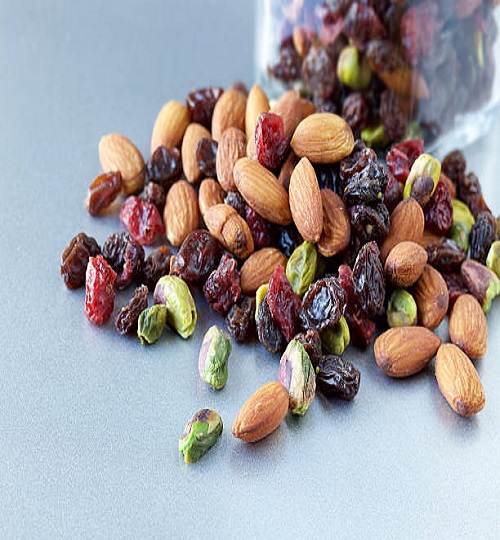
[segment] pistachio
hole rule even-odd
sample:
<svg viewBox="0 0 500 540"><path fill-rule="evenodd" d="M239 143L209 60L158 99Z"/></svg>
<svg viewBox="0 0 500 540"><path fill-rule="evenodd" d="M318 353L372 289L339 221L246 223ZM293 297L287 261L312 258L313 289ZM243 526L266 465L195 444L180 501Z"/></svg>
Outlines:
<svg viewBox="0 0 500 540"><path fill-rule="evenodd" d="M216 390L222 389L226 384L228 377L228 358L230 354L232 346L230 337L227 333L221 330L214 324L207 332L204 337L200 350L198 367L201 378Z"/></svg>
<svg viewBox="0 0 500 540"><path fill-rule="evenodd" d="M432 188L430 195L432 195L439 180L441 172L441 163L431 155L423 153L417 158L412 166L404 187L403 197L407 198L411 196L412 188L417 178L422 177L431 177L435 186Z"/></svg>
<svg viewBox="0 0 500 540"><path fill-rule="evenodd" d="M475 222L474 217L467 205L461 201L457 199L452 199L453 215L453 223L460 223L464 225L467 229L469 234Z"/></svg>
<svg viewBox="0 0 500 540"><path fill-rule="evenodd" d="M385 132L383 124L379 123L380 124L375 124L365 127L361 132L361 138L366 145L371 148L376 147L382 147L388 144L388 138Z"/></svg>
<svg viewBox="0 0 500 540"><path fill-rule="evenodd" d="M466 259L461 266L460 273L469 291L480 303L484 312L487 313L491 307L492 300L500 294L500 280L494 271L478 262L471 259Z"/></svg>
<svg viewBox="0 0 500 540"><path fill-rule="evenodd" d="M255 316L255 320L257 321L260 304L261 304L267 293L269 288L269 284L265 283L258 288L256 292L256 299Z"/></svg>
<svg viewBox="0 0 500 540"><path fill-rule="evenodd" d="M324 349L331 354L338 356L342 355L344 351L350 343L350 332L348 324L344 316L342 316L337 324L333 328L328 328L321 333L321 339Z"/></svg>
<svg viewBox="0 0 500 540"><path fill-rule="evenodd" d="M143 345L154 343L160 336L166 324L167 316L167 309L165 305L159 304L150 307L141 312L138 321L138 327L137 334L140 340Z"/></svg>
<svg viewBox="0 0 500 540"><path fill-rule="evenodd" d="M291 340L281 358L278 376L279 380L289 392L289 409L293 414L300 415L304 415L314 398L316 387L316 381L314 368L308 355L303 345L298 340Z"/></svg>
<svg viewBox="0 0 500 540"><path fill-rule="evenodd" d="M413 326L417 324L417 305L412 295L404 289L396 288L389 299L387 311L387 320L390 328L398 327Z"/></svg>
<svg viewBox="0 0 500 540"><path fill-rule="evenodd" d="M366 57L360 57L360 54L355 46L350 45L345 47L341 52L337 64L337 71L338 79L345 85L356 90L363 90L369 85L371 78L371 71L370 66Z"/></svg>
<svg viewBox="0 0 500 540"><path fill-rule="evenodd" d="M184 456L185 462L190 463L198 461L214 444L222 433L223 427L222 419L216 411L208 409L200 409L186 425L184 432L179 441L179 450Z"/></svg>
<svg viewBox="0 0 500 540"><path fill-rule="evenodd" d="M292 254L289 259L286 266L286 275L295 293L301 296L305 293L309 286L314 281L317 264L317 253L315 245L309 242L305 241L297 247Z"/></svg>
<svg viewBox="0 0 500 540"><path fill-rule="evenodd" d="M500 278L500 241L496 240L498 241L493 242L488 253L486 263L487 267L490 269Z"/></svg>
<svg viewBox="0 0 500 540"><path fill-rule="evenodd" d="M449 236L455 243L461 247L467 252L469 245L469 239L470 231L464 223L460 222L454 222L449 232Z"/></svg>
<svg viewBox="0 0 500 540"><path fill-rule="evenodd" d="M167 308L167 323L170 325L185 339L191 335L194 331L197 319L197 314L194 301L188 286L180 277L169 275L161 277L157 283L154 293L154 300L155 304L165 304Z"/></svg>

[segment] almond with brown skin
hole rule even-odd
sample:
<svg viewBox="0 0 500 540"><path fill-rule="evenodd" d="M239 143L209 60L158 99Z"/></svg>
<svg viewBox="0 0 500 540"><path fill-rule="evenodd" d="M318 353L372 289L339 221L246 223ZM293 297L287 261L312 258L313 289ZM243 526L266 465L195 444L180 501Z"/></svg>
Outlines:
<svg viewBox="0 0 500 540"><path fill-rule="evenodd" d="M436 353L441 343L441 339L431 331L423 327L413 326L403 327L392 328L383 333L375 340L374 349L374 353L376 361L381 370L388 376L397 378L406 377L418 373L426 366Z"/></svg>
<svg viewBox="0 0 500 540"><path fill-rule="evenodd" d="M200 184L198 196L199 207L202 216L204 216L208 208L224 202L224 191L217 180L210 178L205 178Z"/></svg>
<svg viewBox="0 0 500 540"><path fill-rule="evenodd" d="M254 138L256 124L260 114L269 110L270 108L269 101L265 93L260 85L254 84L248 95L246 104L245 125L246 138L249 140Z"/></svg>
<svg viewBox="0 0 500 540"><path fill-rule="evenodd" d="M431 330L437 327L442 321L447 314L449 302L449 294L447 285L439 271L427 264L419 278L412 289L412 294L417 305L418 316L419 324Z"/></svg>
<svg viewBox="0 0 500 540"><path fill-rule="evenodd" d="M223 93L217 102L214 109L212 119L212 138L219 142L224 131L230 127L235 127L243 131L245 130L245 121L247 97L243 93L236 89L230 88Z"/></svg>
<svg viewBox="0 0 500 540"><path fill-rule="evenodd" d="M289 202L293 220L297 228L303 239L312 243L317 243L320 238L323 228L323 208L319 185L314 168L307 158L302 158L295 168L290 178L289 193Z"/></svg>
<svg viewBox="0 0 500 540"><path fill-rule="evenodd" d="M468 357L474 359L482 357L486 353L488 334L488 329L486 317L479 303L475 297L469 294L464 294L457 299L450 314L449 321L449 334L452 342L465 352Z"/></svg>
<svg viewBox="0 0 500 540"><path fill-rule="evenodd" d="M299 26L295 26L293 30L292 38L295 49L301 58L304 58L307 54L309 50L311 42L305 29Z"/></svg>
<svg viewBox="0 0 500 540"><path fill-rule="evenodd" d="M271 172L256 161L246 157L239 160L236 164L233 171L235 183L240 193L248 204L260 215L269 221L281 225L287 225L292 222L292 218L290 210L288 193L279 183L276 177Z"/></svg>
<svg viewBox="0 0 500 540"><path fill-rule="evenodd" d="M220 139L216 156L216 167L217 177L219 182L225 191L238 191L234 181L233 172L234 166L238 160L246 155L246 136L239 128L231 127L224 131Z"/></svg>
<svg viewBox="0 0 500 540"><path fill-rule="evenodd" d="M167 239L174 246L180 246L188 234L198 228L200 219L198 202L195 190L186 180L179 180L172 185L167 194L163 215Z"/></svg>
<svg viewBox="0 0 500 540"><path fill-rule="evenodd" d="M168 148L179 147L183 138L186 129L190 122L189 112L186 106L176 101L168 101L162 108L158 114L153 129L150 148L151 155L158 146L164 146Z"/></svg>
<svg viewBox="0 0 500 540"><path fill-rule="evenodd" d="M276 248L269 247L265 247L251 254L242 266L240 271L241 287L244 294L252 296L260 286L268 282L278 264L286 269L287 260L286 256Z"/></svg>
<svg viewBox="0 0 500 540"><path fill-rule="evenodd" d="M183 172L187 180L192 184L197 183L202 178L203 174L198 165L195 153L198 141L203 138L210 138L210 133L202 124L192 123L188 125L183 138L181 150Z"/></svg>
<svg viewBox="0 0 500 540"><path fill-rule="evenodd" d="M420 99L428 99L430 95L429 88L425 79L421 72L413 68L405 67L400 67L391 71L379 72L377 74L386 87L392 90L403 97L408 97Z"/></svg>
<svg viewBox="0 0 500 540"><path fill-rule="evenodd" d="M288 410L289 400L289 394L285 387L280 383L275 381L267 383L261 387L246 401L236 417L232 427L232 433L234 437L241 439L247 442L257 442L272 433L279 425L285 417Z"/></svg>
<svg viewBox="0 0 500 540"><path fill-rule="evenodd" d="M405 288L414 284L422 274L428 259L427 253L425 249L417 243L409 241L403 241L392 248L385 262L385 273L388 280L396 286Z"/></svg>
<svg viewBox="0 0 500 540"><path fill-rule="evenodd" d="M100 163L104 173L119 171L121 173L123 190L128 194L136 193L143 188L145 179L145 163L141 153L133 143L126 137L117 133L112 133L102 137L99 142L98 151Z"/></svg>
<svg viewBox="0 0 500 540"><path fill-rule="evenodd" d="M483 409L485 404L485 395L483 387L477 371L471 361L463 351L453 344L445 344L440 346L436 357L435 368L436 378L441 392L452 409L461 416L467 417L475 415Z"/></svg>
<svg viewBox="0 0 500 540"><path fill-rule="evenodd" d="M418 242L424 249L428 247L431 243L438 241L442 239L442 236L437 235L431 231L427 228L424 228L424 230L421 238Z"/></svg>
<svg viewBox="0 0 500 540"><path fill-rule="evenodd" d="M321 189L321 194L323 209L323 228L321 236L317 246L320 254L326 257L331 257L346 249L350 242L351 230L350 222L348 213L344 203L340 197L329 188Z"/></svg>

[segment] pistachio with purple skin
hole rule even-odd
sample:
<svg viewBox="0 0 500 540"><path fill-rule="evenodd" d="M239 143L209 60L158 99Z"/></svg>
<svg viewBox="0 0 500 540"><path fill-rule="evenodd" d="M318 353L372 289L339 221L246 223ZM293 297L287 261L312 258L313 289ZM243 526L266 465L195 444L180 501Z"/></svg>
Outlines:
<svg viewBox="0 0 500 540"><path fill-rule="evenodd" d="M465 283L469 291L479 302L484 312L487 313L491 307L491 304L495 297L500 294L500 280L495 273L491 269L476 261L471 259L467 259L462 263L460 271L461 276Z"/></svg>
<svg viewBox="0 0 500 540"><path fill-rule="evenodd" d="M206 333L201 346L198 366L200 377L215 390L221 390L225 385L228 378L228 358L232 348L231 339L227 333L221 330L214 324Z"/></svg>
<svg viewBox="0 0 500 540"><path fill-rule="evenodd" d="M223 429L223 425L221 417L216 411L209 409L202 409L196 413L186 425L183 434L179 440L179 451L184 454L184 462L191 463L198 461L215 443L221 434Z"/></svg>

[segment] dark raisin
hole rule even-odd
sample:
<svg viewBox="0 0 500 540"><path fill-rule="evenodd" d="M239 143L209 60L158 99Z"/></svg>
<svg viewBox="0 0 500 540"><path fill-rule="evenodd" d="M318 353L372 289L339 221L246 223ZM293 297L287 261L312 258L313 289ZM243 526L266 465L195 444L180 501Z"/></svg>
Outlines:
<svg viewBox="0 0 500 540"><path fill-rule="evenodd" d="M133 296L127 305L121 309L116 318L115 325L118 332L123 335L129 335L136 334L137 330L139 316L148 306L148 286L143 285L135 289Z"/></svg>
<svg viewBox="0 0 500 540"><path fill-rule="evenodd" d="M231 86L231 89L234 89L238 91L246 96L248 96L249 92L247 85L242 81L239 80L234 82Z"/></svg>
<svg viewBox="0 0 500 540"><path fill-rule="evenodd" d="M378 38L386 37L386 32L379 18L373 8L365 3L355 1L351 6L346 14L343 25L344 34L352 41L358 50L364 50L367 43L372 40Z"/></svg>
<svg viewBox="0 0 500 540"><path fill-rule="evenodd" d="M267 301L267 294L261 302L258 310L256 322L258 338L260 342L270 354L275 354L284 350L286 346L286 340L279 326L272 317Z"/></svg>
<svg viewBox="0 0 500 540"><path fill-rule="evenodd" d="M297 332L298 324L298 319L301 302L300 297L294 292L282 266L277 265L269 281L269 288L267 294L267 302L273 317L280 327L287 341L291 341Z"/></svg>
<svg viewBox="0 0 500 540"><path fill-rule="evenodd" d="M314 44L310 49L302 64L302 76L306 84L315 97L322 98L327 98L332 94L336 83L335 70L334 66L325 48L318 44Z"/></svg>
<svg viewBox="0 0 500 540"><path fill-rule="evenodd" d="M144 248L126 231L121 233L115 233L108 238L104 244L102 249L102 253L107 261L117 274L115 285L118 289L122 289L126 287L131 283L135 276L138 276L145 258Z"/></svg>
<svg viewBox="0 0 500 540"><path fill-rule="evenodd" d="M153 153L147 164L147 179L162 186L166 194L173 183L181 177L182 173L182 163L180 150L176 148L167 148L163 146L159 146Z"/></svg>
<svg viewBox="0 0 500 540"><path fill-rule="evenodd" d="M383 266L381 261L379 248L375 242L369 242L362 247L358 255L353 269L352 280L355 295L359 306L362 311L368 318L372 318L380 313L384 305L385 297L385 276Z"/></svg>
<svg viewBox="0 0 500 540"><path fill-rule="evenodd" d="M489 212L482 212L477 217L476 221L472 227L469 239L469 257L485 265L487 256L492 243L496 240L497 234L497 222L493 215Z"/></svg>
<svg viewBox="0 0 500 540"><path fill-rule="evenodd" d="M243 296L239 303L232 306L227 315L225 320L227 328L229 332L236 342L241 343L245 342L253 333L255 326L255 298L246 296Z"/></svg>
<svg viewBox="0 0 500 540"><path fill-rule="evenodd" d="M122 179L120 171L116 172L110 172L99 175L92 183L88 189L86 198L84 202L84 206L91 215L96 216L111 205L121 192L122 188Z"/></svg>
<svg viewBox="0 0 500 540"><path fill-rule="evenodd" d="M404 13L401 19L400 27L402 48L405 59L411 64L415 66L431 53L433 48L434 34L438 12L437 6L433 1L425 0L422 3L409 7Z"/></svg>
<svg viewBox="0 0 500 540"><path fill-rule="evenodd" d="M409 140L393 145L386 158L387 165L389 169L399 182L405 183L412 166L415 161L424 151L423 139L415 139L413 140Z"/></svg>
<svg viewBox="0 0 500 540"><path fill-rule="evenodd" d="M245 211L245 218L251 232L254 242L255 249L273 245L273 236L274 230L272 224L254 211L248 204Z"/></svg>
<svg viewBox="0 0 500 540"><path fill-rule="evenodd" d="M430 176L420 176L415 178L412 185L411 184L410 196L414 198L423 208L428 204L431 198L431 194L434 189L434 179Z"/></svg>
<svg viewBox="0 0 500 540"><path fill-rule="evenodd" d="M287 42L280 49L276 62L268 67L268 71L271 76L287 83L291 82L300 78L302 63L302 59L294 48L293 43Z"/></svg>
<svg viewBox="0 0 500 540"><path fill-rule="evenodd" d="M205 177L216 177L216 157L218 145L217 141L210 138L202 137L197 143L195 149L195 157L198 167Z"/></svg>
<svg viewBox="0 0 500 540"><path fill-rule="evenodd" d="M390 215L385 203L379 203L373 206L361 204L349 207L348 210L351 225L362 243L373 241L379 242L389 233L390 225Z"/></svg>
<svg viewBox="0 0 500 540"><path fill-rule="evenodd" d="M257 158L260 164L271 170L277 169L282 162L288 146L288 141L284 131L284 125L282 117L272 112L264 112L259 117L255 129L255 145Z"/></svg>
<svg viewBox="0 0 500 540"><path fill-rule="evenodd" d="M320 164L313 164L320 189L328 188L335 192L337 195L342 196L343 192L342 181L340 177L339 164L328 164L324 165Z"/></svg>
<svg viewBox="0 0 500 540"><path fill-rule="evenodd" d="M236 261L233 257L226 253L222 258L216 270L211 273L206 281L203 289L206 300L215 311L225 316L233 304L237 303L241 295L240 277Z"/></svg>
<svg viewBox="0 0 500 540"><path fill-rule="evenodd" d="M442 238L430 243L426 248L428 259L428 263L442 273L452 273L459 270L461 263L466 259L466 251L452 240L447 238Z"/></svg>
<svg viewBox="0 0 500 540"><path fill-rule="evenodd" d="M327 355L322 357L316 369L316 380L318 389L327 397L338 397L345 400L352 400L356 395L358 391L360 382L360 372L349 362L338 356L332 355Z"/></svg>
<svg viewBox="0 0 500 540"><path fill-rule="evenodd" d="M161 185L153 182L148 182L139 197L144 200L155 205L161 217L163 213L166 197L165 192Z"/></svg>
<svg viewBox="0 0 500 540"><path fill-rule="evenodd" d="M245 219L246 213L246 209L247 205L246 202L240 194L239 192L233 191L228 191L224 198L224 203L232 207L237 211L239 215Z"/></svg>
<svg viewBox="0 0 500 540"><path fill-rule="evenodd" d="M153 291L159 279L165 275L169 274L170 262L172 255L172 251L168 246L162 245L150 253L141 267L136 279L138 283L144 284L151 290Z"/></svg>
<svg viewBox="0 0 500 540"><path fill-rule="evenodd" d="M466 169L466 160L464 155L462 151L458 150L454 150L446 155L442 162L442 171L457 187L465 175Z"/></svg>
<svg viewBox="0 0 500 540"><path fill-rule="evenodd" d="M346 302L344 291L336 278L331 277L321 279L310 285L302 300L302 305L300 313L300 319L304 329L314 329L320 332L328 328L332 328L337 324L344 313Z"/></svg>
<svg viewBox="0 0 500 540"><path fill-rule="evenodd" d="M320 335L318 331L310 329L305 332L301 332L293 338L301 343L308 354L312 364L316 368L322 356L322 345Z"/></svg>
<svg viewBox="0 0 500 540"><path fill-rule="evenodd" d="M468 294L469 292L464 280L460 274L453 273L449 274L443 273L442 275L447 285L449 296L449 305L448 310L451 311L458 297L464 294Z"/></svg>
<svg viewBox="0 0 500 540"><path fill-rule="evenodd" d="M66 286L70 289L76 289L85 285L85 276L88 263L90 257L94 257L102 252L96 240L92 237L87 236L83 231L72 238L70 242L63 252L61 260L60 272Z"/></svg>
<svg viewBox="0 0 500 540"><path fill-rule="evenodd" d="M188 94L186 101L186 105L189 111L191 117L191 121L197 123L201 124L210 130L211 126L213 111L218 100L223 93L223 89L219 87L208 87L204 88L198 89Z"/></svg>
<svg viewBox="0 0 500 540"><path fill-rule="evenodd" d="M407 114L403 106L402 100L396 93L386 89L381 95L380 106L380 115L384 128L386 134L390 140L399 140L404 137L407 127Z"/></svg>
<svg viewBox="0 0 500 540"><path fill-rule="evenodd" d="M353 150L350 155L340 161L340 175L345 184L354 175L364 170L368 165L377 163L378 159L376 154L373 149L367 148L364 142L359 138L355 143Z"/></svg>
<svg viewBox="0 0 500 540"><path fill-rule="evenodd" d="M125 200L120 212L120 219L127 229L130 234L140 243L144 245L150 245L155 242L157 234L163 234L165 231L162 218L157 208L154 204L135 196L130 196Z"/></svg>
<svg viewBox="0 0 500 540"><path fill-rule="evenodd" d="M388 182L384 191L383 201L389 212L391 214L397 205L402 199L403 195L403 185L397 180L393 174L389 173L388 178L389 178Z"/></svg>
<svg viewBox="0 0 500 540"><path fill-rule="evenodd" d="M342 115L353 131L360 132L367 125L370 114L370 109L366 100L361 92L352 92L344 101L342 109Z"/></svg>
<svg viewBox="0 0 500 540"><path fill-rule="evenodd" d="M366 50L366 55L373 71L378 72L392 72L401 67L404 63L404 62L399 53L399 48L396 44L384 39L372 39L368 44Z"/></svg>
<svg viewBox="0 0 500 540"><path fill-rule="evenodd" d="M344 189L343 198L346 205L377 203L383 199L383 192L388 182L388 170L383 164L377 163L371 163L360 171L353 174L347 182Z"/></svg>
<svg viewBox="0 0 500 540"><path fill-rule="evenodd" d="M444 182L440 180L437 185L435 190L424 210L425 220L426 227L432 232L438 235L446 235L450 229L453 223L453 209L451 197L449 191Z"/></svg>
<svg viewBox="0 0 500 540"><path fill-rule="evenodd" d="M115 294L114 285L116 274L101 254L96 257L90 257L87 267L85 283L86 287L85 302L85 313L88 319L95 324L100 325L104 324L110 317L114 307Z"/></svg>
<svg viewBox="0 0 500 540"><path fill-rule="evenodd" d="M297 230L294 224L286 227L282 226L278 226L276 229L276 246L286 257L290 257L293 252L296 248L302 241L300 235Z"/></svg>
<svg viewBox="0 0 500 540"><path fill-rule="evenodd" d="M490 211L482 195L482 192L478 178L472 171L459 179L457 187L458 198L464 202L467 205L476 220L481 211Z"/></svg>

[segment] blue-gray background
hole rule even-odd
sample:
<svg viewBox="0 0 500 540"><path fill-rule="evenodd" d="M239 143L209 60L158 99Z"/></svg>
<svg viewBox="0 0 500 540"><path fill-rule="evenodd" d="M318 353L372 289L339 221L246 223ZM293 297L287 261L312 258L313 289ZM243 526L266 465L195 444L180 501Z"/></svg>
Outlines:
<svg viewBox="0 0 500 540"><path fill-rule="evenodd" d="M198 379L196 363L199 345L206 329L218 319L202 307L196 332L187 342L167 332L155 346L145 349L138 342L120 337L109 322L102 330L89 323L83 315L84 291L68 292L59 276L60 254L71 237L82 229L102 241L119 226L116 216L93 220L82 207L87 186L99 171L97 144L101 135L114 130L127 135L147 154L152 124L161 105L169 99L183 100L187 92L200 86L253 80L254 3L238 0L165 2L155 1L0 1L0 299L0 538L74 538L283 538L498 538L500 497L500 363L498 359L500 312L498 303L489 315L490 331L488 354L477 364L487 395L486 409L475 419L457 418L439 393L432 368L406 381L387 380L374 365L372 353L346 355L362 370L361 392L351 404L318 398L303 419L287 418L274 435L253 447L233 439L229 429L243 401L260 385L276 377L278 361L256 346L235 346L230 359L230 379L225 389L217 394ZM205 405L217 409L225 421L225 432L210 453L194 467L184 464L177 453L177 441L189 416ZM496 126L485 139L466 150L469 164L484 182L487 198L496 213L500 213L498 131ZM126 295L119 296L118 307L126 301Z"/></svg>

